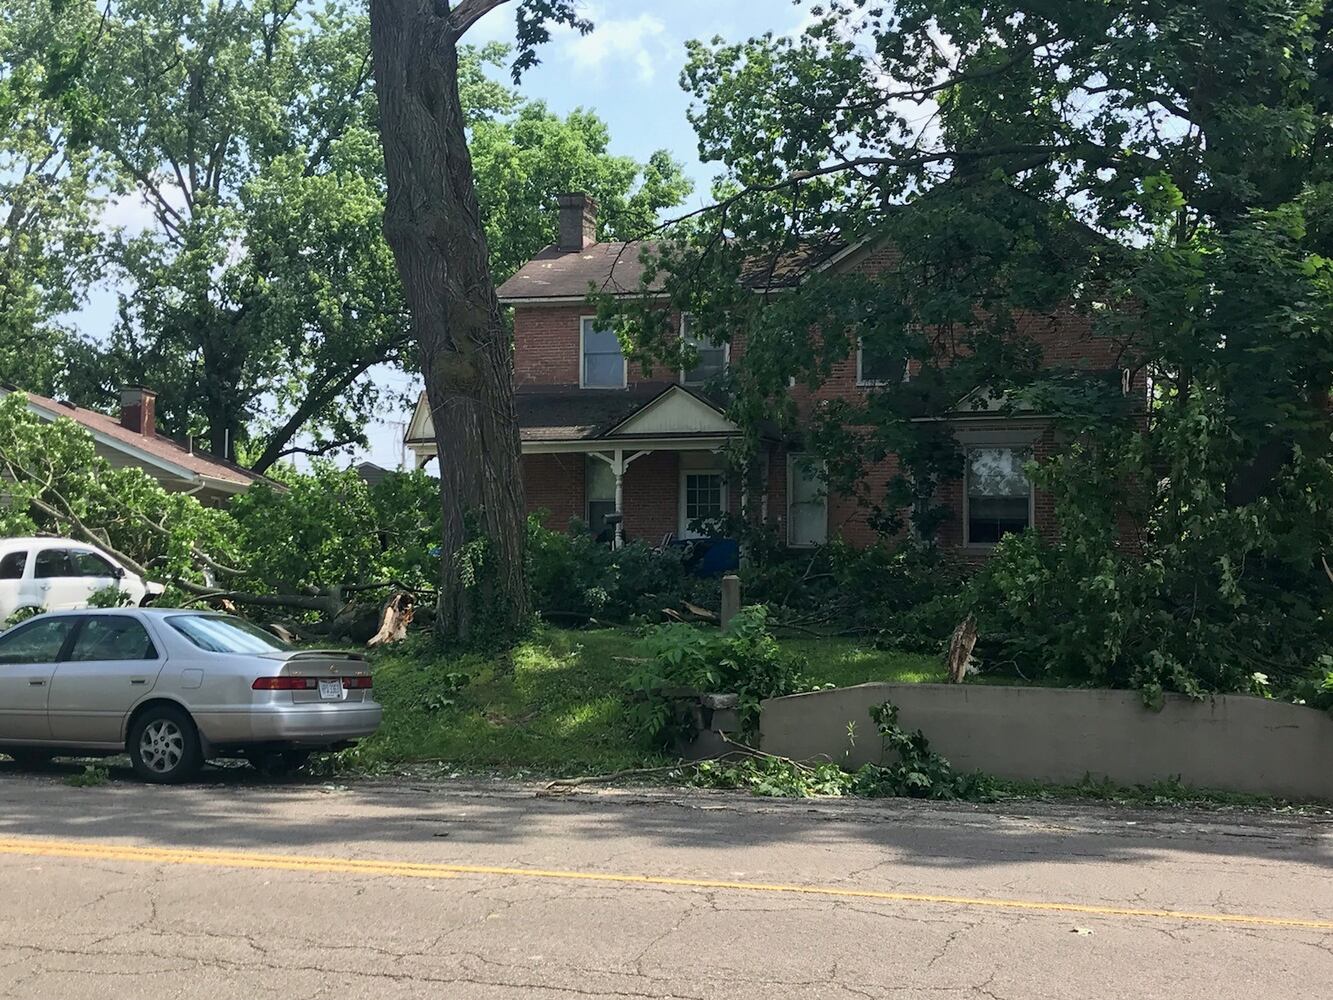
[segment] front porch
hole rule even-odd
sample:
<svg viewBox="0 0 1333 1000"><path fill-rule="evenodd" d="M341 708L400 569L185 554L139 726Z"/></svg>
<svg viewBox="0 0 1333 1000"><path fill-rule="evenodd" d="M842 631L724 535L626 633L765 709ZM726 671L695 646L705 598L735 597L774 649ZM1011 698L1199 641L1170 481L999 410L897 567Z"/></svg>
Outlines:
<svg viewBox="0 0 1333 1000"><path fill-rule="evenodd" d="M516 399L520 427L525 494L529 514L540 512L549 528L566 531L573 521L583 522L593 534L616 546L634 538L657 546L669 540L701 537L705 524L746 508L741 478L729 465L725 450L741 433L719 404L693 389L673 384L637 384L625 390L556 389L518 392ZM434 425L423 396L405 442L416 455L419 468L436 456ZM753 512L766 517L769 484L764 476Z"/></svg>

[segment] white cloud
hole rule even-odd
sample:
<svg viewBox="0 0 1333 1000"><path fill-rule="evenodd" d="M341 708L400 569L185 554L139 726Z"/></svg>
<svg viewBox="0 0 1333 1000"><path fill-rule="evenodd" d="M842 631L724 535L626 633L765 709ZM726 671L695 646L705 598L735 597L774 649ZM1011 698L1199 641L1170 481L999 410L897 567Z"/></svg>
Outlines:
<svg viewBox="0 0 1333 1000"><path fill-rule="evenodd" d="M577 71L594 76L600 76L631 65L642 83L652 82L660 68L676 54L663 21L654 15L645 12L633 18L603 18L590 9L589 13L596 27L589 35L566 33L561 55L574 65Z"/></svg>

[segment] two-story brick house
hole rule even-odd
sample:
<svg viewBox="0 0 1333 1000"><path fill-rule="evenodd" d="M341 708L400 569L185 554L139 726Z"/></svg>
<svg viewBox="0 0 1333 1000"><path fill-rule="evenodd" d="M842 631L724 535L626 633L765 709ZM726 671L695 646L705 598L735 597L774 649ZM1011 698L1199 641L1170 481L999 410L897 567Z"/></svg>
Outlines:
<svg viewBox="0 0 1333 1000"><path fill-rule="evenodd" d="M595 203L583 194L560 198L559 242L538 254L498 289L501 302L513 309L515 387L528 511L544 511L548 526L563 529L576 517L600 535L607 515L620 512L617 536L659 542L669 536L689 539L701 520L740 510L743 501L793 547L813 547L836 537L861 546L876 539L857 501L826 490L817 467L775 431L764 443L761 496L745 499L721 452L740 431L708 389L715 375L744 356L745 345L738 337L725 347L696 343L699 365L668 380L645 376L625 359L615 334L599 328L587 299L590 287L638 292L639 248L595 240ZM1050 501L1034 488L1022 470L1028 456L1049 453L1055 439L1048 420L1031 413L1001 415L975 403L958 410L949 422L964 458L958 477L942 484L938 500L951 511L938 536L941 544L982 554L1005 533L1029 527L1051 529ZM1047 364L1107 371L1117 366L1115 346L1093 335L1087 318L1071 313L1022 317L1021 331L1041 345ZM860 395L905 376L902 359L878 359L858 350L813 392L798 386L791 390L804 413L824 400ZM890 265L890 255L872 241L812 255L787 277L799 283L803 268L860 268L872 272ZM434 427L423 393L405 440L422 466L435 455ZM896 470L892 456L869 471L870 480L883 484ZM688 317L677 317L683 337L690 338Z"/></svg>

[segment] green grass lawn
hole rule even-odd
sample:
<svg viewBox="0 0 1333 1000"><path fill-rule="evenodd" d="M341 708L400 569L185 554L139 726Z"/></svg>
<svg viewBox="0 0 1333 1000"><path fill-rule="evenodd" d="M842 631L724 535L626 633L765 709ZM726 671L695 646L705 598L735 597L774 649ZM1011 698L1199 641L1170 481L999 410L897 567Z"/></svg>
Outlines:
<svg viewBox="0 0 1333 1000"><path fill-rule="evenodd" d="M346 762L371 767L426 760L440 761L461 769L527 770L552 774L602 773L664 762L635 742L623 712L622 679L630 668L623 658L635 656L636 636L621 630L571 631L546 627L512 653L512 670L483 656L444 657L426 642L414 639L375 655L375 693L386 709L382 731L346 756ZM876 650L846 639L802 639L783 642L785 647L806 657L810 683L843 686L872 681L943 681L943 670L935 657Z"/></svg>

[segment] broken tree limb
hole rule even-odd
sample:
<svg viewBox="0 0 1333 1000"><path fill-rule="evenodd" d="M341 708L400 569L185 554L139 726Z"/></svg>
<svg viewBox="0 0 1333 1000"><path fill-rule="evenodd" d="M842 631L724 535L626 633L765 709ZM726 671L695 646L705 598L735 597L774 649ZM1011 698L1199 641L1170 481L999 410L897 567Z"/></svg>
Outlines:
<svg viewBox="0 0 1333 1000"><path fill-rule="evenodd" d="M385 601L381 608L378 631L366 644L371 647L400 641L406 637L407 630L413 619L415 605L411 594L401 590L395 590Z"/></svg>
<svg viewBox="0 0 1333 1000"><path fill-rule="evenodd" d="M963 684L971 661L972 653L978 637L975 616L969 613L964 620L956 627L950 639L947 658L948 683Z"/></svg>

